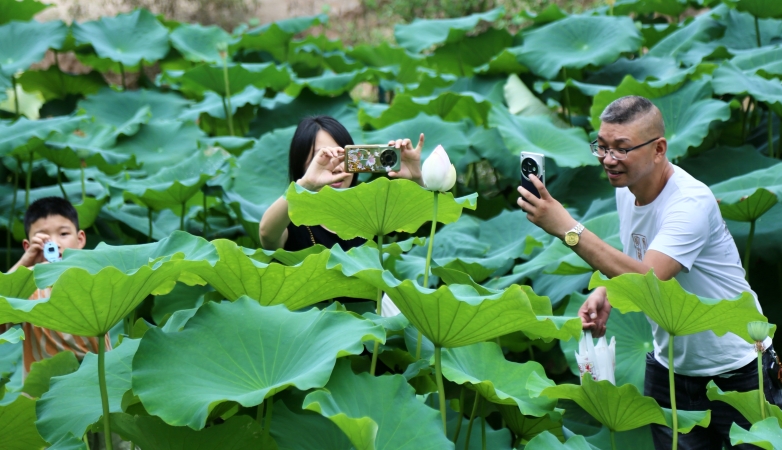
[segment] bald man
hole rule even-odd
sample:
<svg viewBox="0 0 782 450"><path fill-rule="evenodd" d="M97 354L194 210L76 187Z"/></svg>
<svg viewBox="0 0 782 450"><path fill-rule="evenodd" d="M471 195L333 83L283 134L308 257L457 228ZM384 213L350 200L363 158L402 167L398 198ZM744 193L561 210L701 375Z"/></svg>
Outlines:
<svg viewBox="0 0 782 450"><path fill-rule="evenodd" d="M622 251L617 250L572 218L566 209L550 195L538 179L531 180L541 194L540 200L521 186L519 204L531 222L561 240L595 269L610 277L628 273L646 274L651 268L662 281L676 278L684 289L699 296L717 299L735 298L746 290L758 299L746 281L738 251L719 210L716 200L708 187L668 161L663 117L658 108L645 97L627 96L614 101L601 114L601 124L597 138L590 147L604 169L610 183L615 187ZM685 410L712 410L711 424L708 429L696 427L688 434L679 436L679 449L744 448L730 446L729 431L734 421L747 430L750 425L736 410L723 402L710 402L706 395L706 385L712 378L723 391L746 391L758 389L756 355L753 345L730 333L718 338L711 330L693 335L676 337L674 344L677 408ZM655 350L646 356L645 395L653 397L661 406L670 408L667 350L669 335L651 320ZM604 287L591 292L579 311L585 329L591 329L594 336L603 336L611 309ZM666 427L652 425L655 449L670 449L672 445L672 430ZM771 403L782 404L782 394L765 373L765 395ZM775 359L770 340L765 341L764 368Z"/></svg>

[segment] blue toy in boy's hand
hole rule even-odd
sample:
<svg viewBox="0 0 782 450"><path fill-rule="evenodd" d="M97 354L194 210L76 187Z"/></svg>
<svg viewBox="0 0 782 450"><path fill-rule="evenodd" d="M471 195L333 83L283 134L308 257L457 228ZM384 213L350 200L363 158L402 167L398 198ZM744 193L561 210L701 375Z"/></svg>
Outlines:
<svg viewBox="0 0 782 450"><path fill-rule="evenodd" d="M49 241L44 244L43 251L43 255L46 260L51 263L61 261L61 257L60 257L58 245L54 241Z"/></svg>

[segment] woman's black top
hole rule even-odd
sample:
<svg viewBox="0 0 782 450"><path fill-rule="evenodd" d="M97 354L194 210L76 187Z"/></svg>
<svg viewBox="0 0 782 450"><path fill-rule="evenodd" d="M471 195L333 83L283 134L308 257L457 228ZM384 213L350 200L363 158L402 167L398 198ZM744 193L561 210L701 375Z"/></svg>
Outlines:
<svg viewBox="0 0 782 450"><path fill-rule="evenodd" d="M284 249L288 251L299 251L310 247L316 244L320 244L328 248L332 248L335 244L339 244L343 251L347 251L355 247L361 246L367 241L362 238L356 238L344 240L320 226L297 226L292 223L287 226L288 234Z"/></svg>

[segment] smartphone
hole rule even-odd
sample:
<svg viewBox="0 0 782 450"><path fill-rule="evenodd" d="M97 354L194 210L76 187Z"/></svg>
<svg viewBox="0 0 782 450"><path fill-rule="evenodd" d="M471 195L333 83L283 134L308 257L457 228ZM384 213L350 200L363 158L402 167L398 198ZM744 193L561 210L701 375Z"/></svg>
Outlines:
<svg viewBox="0 0 782 450"><path fill-rule="evenodd" d="M535 175L543 184L545 187L545 158L542 154L526 152L521 152L520 160L521 176L521 186L539 198L540 198L540 194L529 178L530 175Z"/></svg>
<svg viewBox="0 0 782 450"><path fill-rule="evenodd" d="M399 171L401 167L401 151L393 146L383 145L349 145L344 147L345 153L345 171L349 173L386 173L392 171Z"/></svg>

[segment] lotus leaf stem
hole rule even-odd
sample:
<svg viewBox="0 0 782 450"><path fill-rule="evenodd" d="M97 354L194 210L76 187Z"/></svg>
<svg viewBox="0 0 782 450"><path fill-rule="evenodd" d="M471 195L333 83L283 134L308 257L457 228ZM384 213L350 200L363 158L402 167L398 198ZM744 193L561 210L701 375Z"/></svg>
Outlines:
<svg viewBox="0 0 782 450"><path fill-rule="evenodd" d="M181 231L185 231L185 220L186 206L186 202L182 202L182 208L180 220L180 229Z"/></svg>
<svg viewBox="0 0 782 450"><path fill-rule="evenodd" d="M433 212L433 218L428 243L428 247L425 265L423 287L429 288L429 275L431 263L433 247L435 236L437 222L439 191L434 191ZM421 354L423 335L419 329L417 337L416 352L416 360L421 359Z"/></svg>
<svg viewBox="0 0 782 450"><path fill-rule="evenodd" d="M148 207L148 230L149 228L148 235L148 242L152 242L153 238L152 236L153 232L153 226L152 209Z"/></svg>
<svg viewBox="0 0 782 450"><path fill-rule="evenodd" d="M11 75L12 89L14 98L15 112L15 118L19 120L20 114L19 105L19 101L17 93L17 89L15 75Z"/></svg>
<svg viewBox="0 0 782 450"><path fill-rule="evenodd" d="M99 352L98 353L98 374L99 384L103 414L104 436L105 446L106 450L113 450L111 432L108 398L105 375L105 346L106 334L104 333L98 337Z"/></svg>
<svg viewBox="0 0 782 450"><path fill-rule="evenodd" d="M612 450L616 450L617 449L615 439L615 432L614 430L610 430L610 432L611 446Z"/></svg>
<svg viewBox="0 0 782 450"><path fill-rule="evenodd" d="M379 341L374 341L374 347L371 361L370 370L370 374L374 377L377 363L377 358L379 351ZM377 234L377 245L381 270L383 267L383 246L384 234ZM378 289L377 300L377 314L379 317L382 313L382 297L383 293L382 289Z"/></svg>
<svg viewBox="0 0 782 450"><path fill-rule="evenodd" d="M132 441L131 440L130 445L131 450L136 450L136 446L134 442Z"/></svg>
<svg viewBox="0 0 782 450"><path fill-rule="evenodd" d="M225 90L225 94L223 97L223 104L228 125L230 136L235 136L234 131L232 114L230 86L228 70L227 63L227 53L221 52L222 59L223 65L223 70Z"/></svg>
<svg viewBox="0 0 782 450"><path fill-rule="evenodd" d="M444 432L447 432L446 414L445 393L442 374L441 357L441 347L436 345L434 349L436 382L438 389L439 407L443 424Z"/></svg>
<svg viewBox="0 0 782 450"><path fill-rule="evenodd" d="M273 409L273 395L265 399L266 407L264 422L263 434L264 438L261 442L267 442L270 434L270 430L271 426Z"/></svg>
<svg viewBox="0 0 782 450"><path fill-rule="evenodd" d="M565 67L563 67L562 70L564 86L563 92L565 98L566 116L568 120L568 124L572 127L572 120L571 101L569 92L567 86L568 75Z"/></svg>
<svg viewBox="0 0 782 450"><path fill-rule="evenodd" d="M122 91L126 90L126 79L124 66L122 62L119 62L119 65L121 77Z"/></svg>
<svg viewBox="0 0 782 450"><path fill-rule="evenodd" d="M455 444L458 440L459 435L462 424L464 411L465 391L466 390L463 385L460 392L459 403L459 417L456 426L455 432L454 434L453 441Z"/></svg>
<svg viewBox="0 0 782 450"><path fill-rule="evenodd" d="M767 124L768 146L768 155L770 158L774 158L773 131L773 125L774 115L769 105L767 120Z"/></svg>
<svg viewBox="0 0 782 450"><path fill-rule="evenodd" d="M10 215L8 225L8 229L6 241L6 270L10 269L11 265L11 261L10 257L11 251L11 238L13 231L13 225L15 220L19 177L19 170L21 167L21 159L17 155L16 160L17 166L14 172L14 185L12 201Z"/></svg>
<svg viewBox="0 0 782 450"><path fill-rule="evenodd" d="M82 440L84 443L87 449L88 450L90 450L90 447L89 440L86 433L85 433L82 438Z"/></svg>
<svg viewBox="0 0 782 450"><path fill-rule="evenodd" d="M29 206L29 198L31 187L31 183L33 168L34 152L30 151L29 161L29 165L27 171L26 182L25 205L26 210Z"/></svg>
<svg viewBox="0 0 782 450"><path fill-rule="evenodd" d="M478 405L482 398L479 393L476 393L474 400L473 406L468 424L465 442L465 450L469 450L469 446L471 435L473 422L478 408Z"/></svg>
<svg viewBox="0 0 782 450"><path fill-rule="evenodd" d="M759 20L757 16L755 16L754 20L756 35L757 47L762 47L760 30L759 25Z"/></svg>
<svg viewBox="0 0 782 450"><path fill-rule="evenodd" d="M745 272L745 278L749 281L749 270L751 249L754 235L755 231L755 226L756 220L750 220L750 228L745 248L743 264Z"/></svg>
<svg viewBox="0 0 782 450"><path fill-rule="evenodd" d="M81 183L82 199L82 203L83 205L86 200L86 193L85 174L85 170L86 162L82 159L80 163L80 172L81 170L80 179Z"/></svg>
<svg viewBox="0 0 782 450"><path fill-rule="evenodd" d="M208 230L208 223L207 219L208 215L208 210L207 201L208 199L206 194L204 191L203 196L203 226L204 224L203 233L205 237Z"/></svg>
<svg viewBox="0 0 782 450"><path fill-rule="evenodd" d="M263 417L264 407L266 403L265 401L258 405L256 413L256 420L261 427L263 424Z"/></svg>
<svg viewBox="0 0 782 450"><path fill-rule="evenodd" d="M757 367L758 373L759 391L759 402L762 421L766 419L766 410L765 403L763 374L762 359L762 347L763 343L761 342L755 343L758 349L757 354Z"/></svg>
<svg viewBox="0 0 782 450"><path fill-rule="evenodd" d="M487 450L486 431L486 419L484 414L483 413L483 407L484 405L482 403L481 410L481 438L482 450Z"/></svg>
<svg viewBox="0 0 782 450"><path fill-rule="evenodd" d="M670 399L672 415L672 432L673 440L672 449L677 450L678 446L678 419L676 405L674 374L674 335L670 335L668 345L668 358L669 380Z"/></svg>
<svg viewBox="0 0 782 450"><path fill-rule="evenodd" d="M68 200L68 197L66 192L62 184L61 177L62 173L61 168L58 164L57 169L57 182L62 194L64 199Z"/></svg>

